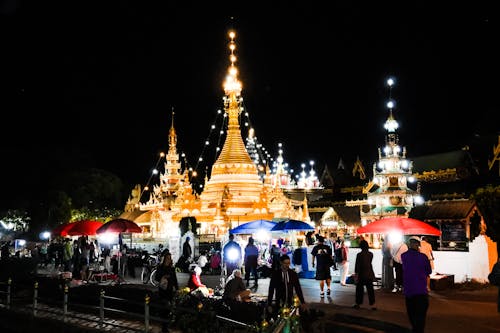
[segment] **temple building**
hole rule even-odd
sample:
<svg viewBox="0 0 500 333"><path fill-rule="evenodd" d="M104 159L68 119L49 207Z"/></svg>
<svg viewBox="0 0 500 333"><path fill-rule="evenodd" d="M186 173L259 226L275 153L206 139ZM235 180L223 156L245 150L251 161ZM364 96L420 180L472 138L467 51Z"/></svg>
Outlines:
<svg viewBox="0 0 500 333"><path fill-rule="evenodd" d="M411 210L415 205L422 204L423 200L417 191L408 187L408 183L416 183L416 180L412 173L412 162L406 158L406 148L399 145L399 139L396 131L399 126L393 115L393 103L388 102L389 114L384 126L387 132L384 149L378 149L379 160L373 166L373 178L364 189L367 199L365 204L369 207L368 211L361 211L361 219L362 225L385 217L394 216L401 216L408 217ZM347 206L352 205L353 202L346 202Z"/></svg>
<svg viewBox="0 0 500 333"><path fill-rule="evenodd" d="M190 179L194 171L187 169L181 172L181 165L177 148L177 136L172 115L172 122L168 137L169 147L164 168L165 172L160 175L160 184L154 186L150 193L149 200L144 203L140 202L142 192L139 186L128 200L123 217L132 219L142 226L144 231L143 237L153 239L167 239L179 235L179 221L185 217L195 218L198 226L197 234L212 234L219 240L228 230L246 222L261 219L290 218L309 222L307 199L295 200L288 198L281 187L271 176L269 170L261 177L257 166L250 156L245 146L240 129L239 118L242 108L242 84L239 80L235 53L236 45L234 40L235 34L231 31L229 44L230 54L230 64L224 84L224 110L228 119L226 138L222 149L211 169L210 176L206 176L202 192L198 195L193 189Z"/></svg>

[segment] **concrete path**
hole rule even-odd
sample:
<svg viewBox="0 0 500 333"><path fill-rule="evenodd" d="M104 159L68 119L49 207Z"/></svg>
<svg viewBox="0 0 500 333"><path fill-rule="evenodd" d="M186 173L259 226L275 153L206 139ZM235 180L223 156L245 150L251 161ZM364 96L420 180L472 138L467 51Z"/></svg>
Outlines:
<svg viewBox="0 0 500 333"><path fill-rule="evenodd" d="M348 332L390 332L405 333L411 331L405 308L404 296L400 293L394 293L380 289L375 290L377 310L370 310L365 296L365 304L359 309L352 308L355 296L355 285L342 286L338 283L332 283L332 292L330 297L320 298L319 283L313 279L301 279L301 284L306 301L311 309L321 310L325 314L313 326L313 332L339 333ZM464 291L457 288L430 293L430 306L427 317L426 333L457 332L476 332L487 333L500 332L500 315L497 311L497 300L498 288L491 286L480 290ZM147 289L153 293L157 291L157 287L143 285L138 278L125 277L125 283L134 286ZM257 295L266 297L268 292L269 279L260 279L258 287L252 291ZM216 288L220 282L220 275L202 275L202 280L208 287ZM177 273L180 287L186 286L189 275L185 273ZM156 333L159 328L155 326L152 332ZM134 326L134 321L131 317L130 324Z"/></svg>
<svg viewBox="0 0 500 333"><path fill-rule="evenodd" d="M370 309L366 295L361 309L352 309L355 299L355 285L342 286L338 283L332 283L332 292L330 297L320 298L319 283L313 279L300 279L306 301L311 308L322 310L326 314L322 317L324 332L410 332L411 330L406 312L404 297L401 293L394 293L375 288L377 311ZM430 307L428 312L426 328L426 333L459 332L480 332L485 333L500 332L500 315L497 311L496 303L498 292L497 287L491 286L485 289L470 291L462 291L455 289L446 290L438 292L430 291ZM202 275L202 281L209 287L215 288L219 284L220 276L216 275ZM260 279L258 287L253 293L267 297L269 283L269 279ZM186 285L189 274L179 273L178 278L180 286ZM135 282L134 278L128 282ZM251 280L250 286L254 285Z"/></svg>

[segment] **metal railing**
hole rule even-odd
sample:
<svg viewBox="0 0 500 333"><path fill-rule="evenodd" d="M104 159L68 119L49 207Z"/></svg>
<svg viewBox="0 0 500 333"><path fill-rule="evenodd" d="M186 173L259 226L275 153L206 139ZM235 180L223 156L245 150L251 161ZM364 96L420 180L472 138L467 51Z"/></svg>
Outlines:
<svg viewBox="0 0 500 333"><path fill-rule="evenodd" d="M11 289L12 281L10 278L6 281L8 282L0 282L0 286L5 287L5 290L0 290L0 295L5 295L5 304L0 304L5 306L7 308L5 309L10 309L11 301Z"/></svg>
<svg viewBox="0 0 500 333"><path fill-rule="evenodd" d="M75 302L69 303L69 287L64 285L62 301L39 297L39 282L34 282L31 301L25 297L23 306L16 307L12 302L12 280L8 278L8 282L0 282L4 290L0 290L0 296L4 295L0 300L0 306L12 311L19 310L26 311L26 303L31 303L30 309L34 318L52 314L59 320L69 324L71 319L83 320L90 323L97 323L97 327L102 331L110 327L125 329L130 331L150 333L152 329L152 323L161 324L169 321L168 319L153 315L170 309L164 304L151 303L150 295L146 294L143 302L138 302L127 299L105 295L105 291L101 290L99 294L99 306L94 306ZM224 326L246 330L250 332L263 331L263 329L212 312L208 315L215 320L215 325L222 333ZM280 316L272 326L266 328L267 332L277 333L294 331L291 319L294 315L298 315L298 308L292 308L289 315ZM110 301L143 307L143 312L139 313L127 311L114 307L106 307L106 301ZM176 312L191 315L199 314L202 310L179 306L175 306ZM130 317L136 319L135 325L131 325ZM151 308L161 310L152 313ZM70 304L72 309L79 311L69 311ZM123 319L122 323L115 318Z"/></svg>

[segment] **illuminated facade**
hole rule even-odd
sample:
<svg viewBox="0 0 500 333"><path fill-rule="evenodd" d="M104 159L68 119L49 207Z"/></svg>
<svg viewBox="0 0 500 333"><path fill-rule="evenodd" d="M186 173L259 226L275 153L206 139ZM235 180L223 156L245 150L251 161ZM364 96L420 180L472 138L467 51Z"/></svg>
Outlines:
<svg viewBox="0 0 500 333"><path fill-rule="evenodd" d="M272 182L268 176L263 179L259 176L258 168L247 151L240 130L239 117L241 110L241 97L242 85L238 78L238 71L234 51L236 47L234 40L235 34L230 32L230 64L224 84L224 110L228 118L226 139L218 157L211 169L210 178L206 177L203 191L198 196L191 186L189 170L182 172L176 147L177 137L173 121L169 134L169 150L166 157L165 173L160 175L160 184L153 187L148 201L142 204L137 197L128 200L124 217L147 214L148 222L140 223L148 232L149 236L154 239L166 238L179 234L178 222L184 217L194 217L200 225L199 234L213 234L220 237L239 224L259 219L288 218L309 221L306 199L300 201L288 199L281 188Z"/></svg>
<svg viewBox="0 0 500 333"><path fill-rule="evenodd" d="M373 164L373 177L370 183L364 188L367 198L366 200L349 201L345 202L347 206L366 205L371 208L366 212L361 209L361 220L363 225L375 220L391 216L407 216L412 208L417 204L423 203L419 194L414 190L408 187L408 183L415 181L412 171L412 162L406 158L406 148L399 145L399 140L396 131L399 126L393 115L394 102L390 100L387 104L389 111L389 115L384 125L387 132L384 149L378 149L379 161ZM393 81L388 80L388 84L392 88Z"/></svg>

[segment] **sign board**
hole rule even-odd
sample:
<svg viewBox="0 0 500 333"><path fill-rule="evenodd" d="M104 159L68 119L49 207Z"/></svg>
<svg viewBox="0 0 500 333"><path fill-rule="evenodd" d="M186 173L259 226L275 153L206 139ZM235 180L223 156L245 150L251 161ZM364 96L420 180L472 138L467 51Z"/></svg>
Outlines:
<svg viewBox="0 0 500 333"><path fill-rule="evenodd" d="M202 243L212 243L216 241L216 235L214 234L200 234L199 237L199 242Z"/></svg>

